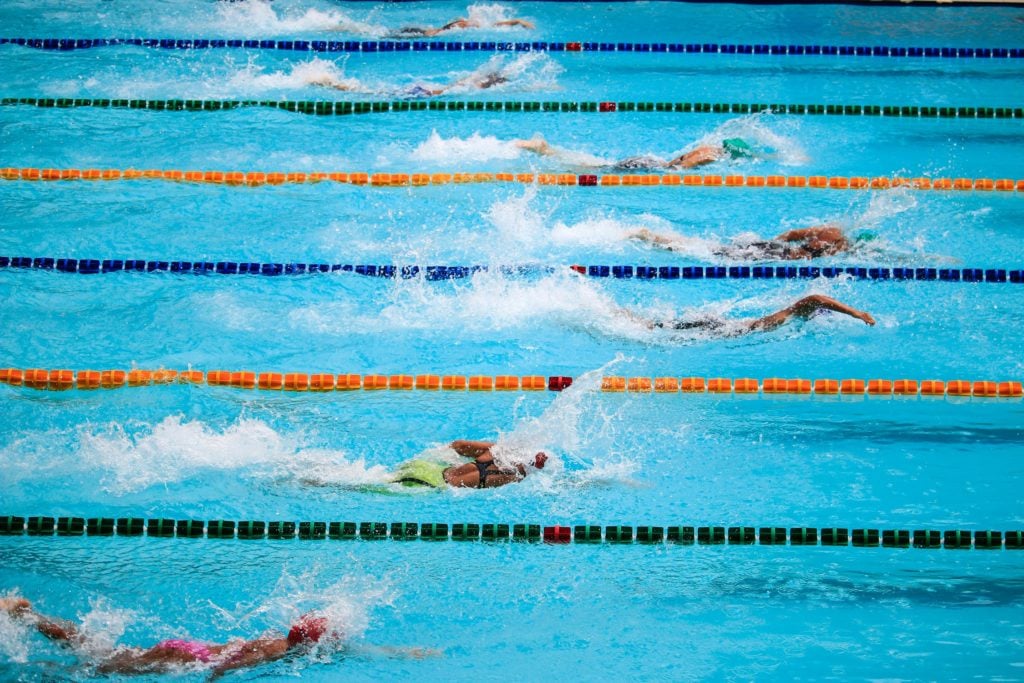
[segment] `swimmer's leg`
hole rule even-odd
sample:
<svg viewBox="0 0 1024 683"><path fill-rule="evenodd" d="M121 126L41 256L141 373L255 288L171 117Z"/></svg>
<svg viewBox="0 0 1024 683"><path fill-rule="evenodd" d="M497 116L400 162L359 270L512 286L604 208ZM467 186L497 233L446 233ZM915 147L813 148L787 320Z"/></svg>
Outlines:
<svg viewBox="0 0 1024 683"><path fill-rule="evenodd" d="M770 315L752 321L747 328L748 332L773 330L785 324L793 317L807 319L820 310L829 310L844 314L861 320L872 327L876 322L869 313L855 309L825 295L815 294L803 298L788 307Z"/></svg>

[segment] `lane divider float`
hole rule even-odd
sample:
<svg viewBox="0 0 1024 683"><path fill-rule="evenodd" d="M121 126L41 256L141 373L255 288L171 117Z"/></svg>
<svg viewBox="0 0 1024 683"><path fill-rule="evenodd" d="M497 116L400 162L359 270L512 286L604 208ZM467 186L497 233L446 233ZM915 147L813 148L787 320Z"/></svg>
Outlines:
<svg viewBox="0 0 1024 683"><path fill-rule="evenodd" d="M940 549L1024 549L1024 531L951 530L737 526L557 525L487 523L347 522L339 521L185 520L129 517L113 518L104 517L0 516L0 536L93 537L136 537L198 539L350 540L501 541L543 542L553 544L595 544L768 545L810 547L868 547Z"/></svg>
<svg viewBox="0 0 1024 683"><path fill-rule="evenodd" d="M369 277L438 280L464 279L480 272L497 272L508 275L539 275L556 273L567 269L584 276L598 278L657 280L742 279L788 279L851 278L861 280L932 281L978 283L1024 283L1024 269L988 268L966 268L834 266L711 266L573 265L565 266L509 265L492 267L485 265L434 265L430 266L308 263L272 263L225 261L194 261L119 259L88 259L0 256L0 269L41 270L88 275L126 272L137 273L166 273L204 275L253 275L272 276L335 273L351 273Z"/></svg>
<svg viewBox="0 0 1024 683"><path fill-rule="evenodd" d="M136 169L74 169L1 167L0 179L15 181L83 181L158 180L238 186L252 186L313 183L328 181L359 186L394 187L505 182L528 184L590 187L601 186L636 186L783 188L812 188L842 190L884 190L904 186L916 190L1024 192L1024 180L979 178L926 178L802 175L640 174L506 173L481 172L463 173L382 173L348 172L262 172Z"/></svg>
<svg viewBox="0 0 1024 683"><path fill-rule="evenodd" d="M365 41L285 40L263 39L151 38L40 38L0 37L0 44L9 44L45 50L68 51L101 47L133 46L183 50L226 49L251 49L308 52L359 52L363 53L484 51L489 52L614 52L692 54L881 57L964 59L1024 59L1024 49L989 47L930 47L867 45L826 45L699 43L646 43L578 41L391 41L387 40Z"/></svg>
<svg viewBox="0 0 1024 683"><path fill-rule="evenodd" d="M43 390L87 390L179 384L232 387L238 389L310 392L395 390L400 391L561 391L571 386L574 380L572 376L510 375L357 374L235 371L219 370L91 370L2 368L0 372L0 384ZM816 379L771 377L763 379L689 376L636 377L604 376L600 390L611 393L740 395L769 397L780 395L831 397L914 398L1024 398L1024 386L1020 381L881 379Z"/></svg>
<svg viewBox="0 0 1024 683"><path fill-rule="evenodd" d="M105 108L162 111L216 111L258 107L315 115L341 115L432 111L584 113L646 112L751 114L765 112L794 115L871 116L913 118L1024 119L1024 108L1014 107L829 104L741 103L626 101L500 101L406 100L384 101L264 100L158 99L65 98L2 98L0 105L7 106L23 105L41 108Z"/></svg>

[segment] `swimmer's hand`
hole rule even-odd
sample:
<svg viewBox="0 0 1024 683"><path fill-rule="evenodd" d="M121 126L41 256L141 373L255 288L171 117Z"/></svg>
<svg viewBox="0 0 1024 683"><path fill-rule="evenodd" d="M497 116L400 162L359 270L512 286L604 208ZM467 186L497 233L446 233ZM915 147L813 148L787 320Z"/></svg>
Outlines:
<svg viewBox="0 0 1024 683"><path fill-rule="evenodd" d="M856 311L853 316L861 320L866 324L873 327L876 323L875 319L866 311Z"/></svg>

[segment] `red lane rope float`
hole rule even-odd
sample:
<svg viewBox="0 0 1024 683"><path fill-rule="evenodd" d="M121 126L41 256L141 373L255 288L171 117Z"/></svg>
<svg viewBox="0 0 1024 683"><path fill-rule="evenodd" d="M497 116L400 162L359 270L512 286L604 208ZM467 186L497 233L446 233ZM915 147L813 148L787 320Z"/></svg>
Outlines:
<svg viewBox="0 0 1024 683"><path fill-rule="evenodd" d="M498 182L547 185L593 187L623 186L638 187L666 186L696 187L797 188L882 190L898 187L942 191L1024 192L1024 179L892 177L802 175L796 176L774 175L668 174L608 174L604 175L561 173L377 173L355 172L264 172L134 169L54 169L3 167L0 171L0 179L30 181L166 180L180 182L253 186L314 183L328 181L359 186L398 187L454 184L476 184Z"/></svg>
<svg viewBox="0 0 1024 683"><path fill-rule="evenodd" d="M73 389L88 390L175 384L219 386L250 390L309 392L390 390L397 391L561 391L573 385L574 377L535 375L481 375L296 373L212 370L112 370L28 369L0 368L0 383L34 389L61 391ZM719 395L785 395L889 398L894 397L1024 398L1024 384L1019 381L968 380L862 379L748 378L677 376L645 377L604 376L600 390L611 393L703 393Z"/></svg>

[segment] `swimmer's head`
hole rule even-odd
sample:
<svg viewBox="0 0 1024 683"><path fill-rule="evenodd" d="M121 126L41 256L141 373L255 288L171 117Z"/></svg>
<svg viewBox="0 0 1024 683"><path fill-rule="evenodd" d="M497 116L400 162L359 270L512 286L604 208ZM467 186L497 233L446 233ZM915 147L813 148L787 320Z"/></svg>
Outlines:
<svg viewBox="0 0 1024 683"><path fill-rule="evenodd" d="M533 464L535 468L539 469L543 469L548 458L548 456L543 452L537 452L534 458Z"/></svg>
<svg viewBox="0 0 1024 683"><path fill-rule="evenodd" d="M868 230L862 230L854 239L854 243L859 244L871 242L877 240L879 236L876 232Z"/></svg>
<svg viewBox="0 0 1024 683"><path fill-rule="evenodd" d="M318 643L328 631L329 623L326 617L320 616L311 612L303 615L293 623L287 637L289 647L306 646Z"/></svg>

